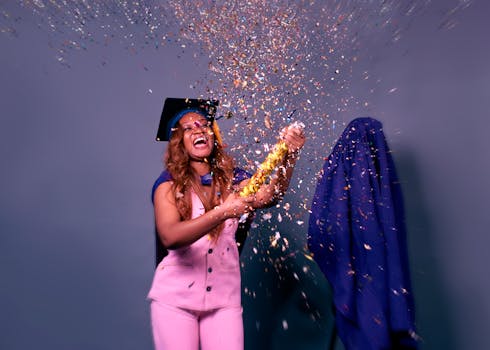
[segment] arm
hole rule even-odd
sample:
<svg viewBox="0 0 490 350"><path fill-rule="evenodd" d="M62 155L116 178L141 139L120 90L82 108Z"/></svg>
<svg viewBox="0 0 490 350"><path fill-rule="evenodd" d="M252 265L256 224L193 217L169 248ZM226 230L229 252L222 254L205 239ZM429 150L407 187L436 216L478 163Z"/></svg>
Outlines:
<svg viewBox="0 0 490 350"><path fill-rule="evenodd" d="M176 206L172 190L172 182L166 182L157 187L155 192L154 203L155 217L156 227L160 238L164 246L169 249L173 249L190 244L194 242L206 234L212 229L228 218L239 217L244 213L252 209L249 205L250 200L233 193L229 195L223 204L211 210L196 218L188 220L182 220Z"/></svg>

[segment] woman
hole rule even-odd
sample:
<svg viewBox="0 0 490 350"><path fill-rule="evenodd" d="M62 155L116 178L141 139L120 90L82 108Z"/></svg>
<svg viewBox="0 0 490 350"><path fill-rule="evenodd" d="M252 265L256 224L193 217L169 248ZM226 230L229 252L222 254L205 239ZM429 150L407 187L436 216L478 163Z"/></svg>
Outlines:
<svg viewBox="0 0 490 350"><path fill-rule="evenodd" d="M275 176L253 196L241 197L238 192L249 180L243 180L243 171L235 170L233 159L224 152L212 114L213 106L209 101L181 99L167 99L162 114L163 123L166 133L163 138L169 140L165 161L167 169L155 184L153 195L156 227L160 240L169 253L157 266L152 286L148 296L151 301L152 330L156 349L196 350L243 349L243 330L241 301L239 257L235 236L239 217L256 209L270 206L282 196L288 187L296 159L295 155L304 144L303 130L296 128L285 128L281 136L288 146L288 152Z"/></svg>

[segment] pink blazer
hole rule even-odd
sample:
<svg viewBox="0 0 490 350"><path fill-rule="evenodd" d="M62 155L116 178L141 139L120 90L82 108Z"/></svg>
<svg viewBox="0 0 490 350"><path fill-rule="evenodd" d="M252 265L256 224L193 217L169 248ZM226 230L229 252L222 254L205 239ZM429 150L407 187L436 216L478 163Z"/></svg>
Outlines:
<svg viewBox="0 0 490 350"><path fill-rule="evenodd" d="M235 239L235 235L238 225L238 219L228 219L217 241L214 242L205 235L190 245L169 251L168 255L160 262L156 269L151 288L148 295L148 299L192 310L203 311L224 307L241 305L241 286L239 260L239 255ZM192 190L192 218L202 215L205 210L198 196Z"/></svg>

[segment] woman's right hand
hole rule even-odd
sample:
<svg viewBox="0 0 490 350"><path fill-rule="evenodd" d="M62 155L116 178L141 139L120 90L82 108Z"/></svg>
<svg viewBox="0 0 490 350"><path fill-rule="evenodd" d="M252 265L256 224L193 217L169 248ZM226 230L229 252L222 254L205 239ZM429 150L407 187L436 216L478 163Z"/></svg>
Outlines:
<svg viewBox="0 0 490 350"><path fill-rule="evenodd" d="M238 192L231 192L228 196L224 202L220 205L220 209L224 211L225 217L230 218L236 218L240 217L244 214L253 211L252 203L253 201L253 196L244 197L240 196Z"/></svg>

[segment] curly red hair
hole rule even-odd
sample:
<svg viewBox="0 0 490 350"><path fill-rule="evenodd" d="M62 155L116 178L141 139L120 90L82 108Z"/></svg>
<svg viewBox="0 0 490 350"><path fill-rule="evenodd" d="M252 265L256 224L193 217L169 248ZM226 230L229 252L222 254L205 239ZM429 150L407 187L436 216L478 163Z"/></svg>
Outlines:
<svg viewBox="0 0 490 350"><path fill-rule="evenodd" d="M190 195L193 180L196 176L190 162L190 158L184 146L184 130L178 122L170 138L164 160L166 167L173 179L172 189L176 205L180 215L183 220L187 220L191 218L192 201ZM210 165L213 177L214 195L208 203L203 203L208 210L220 204L221 198L225 199L231 190L233 178L234 161L232 157L227 154L221 144L215 141L212 153L207 160ZM221 225L216 229L212 231L213 235L217 232L221 232Z"/></svg>

